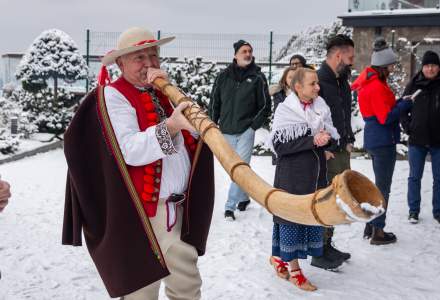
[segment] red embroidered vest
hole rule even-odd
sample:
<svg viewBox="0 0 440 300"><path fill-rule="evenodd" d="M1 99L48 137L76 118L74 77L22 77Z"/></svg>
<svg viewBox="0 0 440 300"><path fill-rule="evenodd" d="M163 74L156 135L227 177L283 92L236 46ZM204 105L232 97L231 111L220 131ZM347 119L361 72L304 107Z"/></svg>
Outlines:
<svg viewBox="0 0 440 300"><path fill-rule="evenodd" d="M148 217L154 217L156 214L159 197L162 169L162 159L161 159L144 166L133 166L127 165L128 171L141 200L145 211ZM109 85L119 91L130 103L136 111L138 123L141 131L145 131L148 127L153 126L158 124L160 120L159 115L156 111L155 106L149 93L140 91L122 77ZM186 148L190 157L191 161L196 148L196 141L187 130L182 130ZM167 97L157 90L155 90L156 94L160 101L160 104L164 110L167 117L172 114L173 109Z"/></svg>

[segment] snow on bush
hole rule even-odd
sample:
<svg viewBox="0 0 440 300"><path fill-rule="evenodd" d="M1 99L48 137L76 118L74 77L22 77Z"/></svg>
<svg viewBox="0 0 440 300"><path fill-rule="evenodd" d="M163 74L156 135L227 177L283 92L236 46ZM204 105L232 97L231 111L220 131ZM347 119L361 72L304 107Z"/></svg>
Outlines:
<svg viewBox="0 0 440 300"><path fill-rule="evenodd" d="M38 128L32 121L32 117L30 113L23 110L23 107L16 97L16 91L12 90L2 94L6 97L0 97L0 128L8 128L10 131L11 118L18 118L18 131L22 137L27 138L31 134L37 132Z"/></svg>
<svg viewBox="0 0 440 300"><path fill-rule="evenodd" d="M86 78L88 70L86 63L79 51L78 47L74 41L68 35L62 31L57 29L51 29L43 32L36 38L19 64L16 71L16 78L21 79L23 88L13 92L11 96L21 107L26 117L33 125L37 127L39 132L44 132L53 133L57 135L63 133L72 118L75 103L73 95L58 87L58 80L61 79L69 83L78 80ZM53 88L47 86L47 81L53 79Z"/></svg>
<svg viewBox="0 0 440 300"><path fill-rule="evenodd" d="M11 97L15 101L21 105L23 112L21 117L26 117L29 121L25 129L26 123L20 122L22 128L20 130L29 131L33 128L40 132L52 133L58 135L63 133L72 119L76 105L75 99L72 94L63 89L59 89L58 94L58 99L55 101L53 89L47 88L35 93L33 93L20 89L14 92Z"/></svg>
<svg viewBox="0 0 440 300"><path fill-rule="evenodd" d="M71 80L77 80L86 78L87 72L87 66L85 61L79 52L78 47L71 37L62 31L57 29L51 29L43 32L36 38L22 59L16 71L16 77L25 80L30 81L55 77Z"/></svg>
<svg viewBox="0 0 440 300"><path fill-rule="evenodd" d="M329 25L319 25L307 28L307 29L300 33L293 34L287 43L279 52L276 56L275 62L288 62L291 56L295 54L300 54L304 56L310 64L319 66L326 57L326 45L328 40L332 37L338 34L345 34L351 37L352 35L352 28L348 27L342 26L342 22L338 20Z"/></svg>
<svg viewBox="0 0 440 300"><path fill-rule="evenodd" d="M18 149L20 136L13 136L10 134L10 130L7 128L0 128L0 153L6 155L6 154L10 154L16 152Z"/></svg>
<svg viewBox="0 0 440 300"><path fill-rule="evenodd" d="M216 78L221 70L216 64L215 62L208 62L199 57L190 59L185 58L183 63L176 63L164 62L163 67L167 72L171 82L180 88L185 93L194 100L203 108L207 109L209 103L211 91Z"/></svg>
<svg viewBox="0 0 440 300"><path fill-rule="evenodd" d="M54 97L57 98L58 80L61 79L70 82L86 78L88 70L86 62L80 53L78 47L71 37L62 31L57 29L51 29L43 32L36 38L18 65L16 72L16 77L24 82L24 86L32 88L41 89L46 87L46 81L53 78L54 86Z"/></svg>

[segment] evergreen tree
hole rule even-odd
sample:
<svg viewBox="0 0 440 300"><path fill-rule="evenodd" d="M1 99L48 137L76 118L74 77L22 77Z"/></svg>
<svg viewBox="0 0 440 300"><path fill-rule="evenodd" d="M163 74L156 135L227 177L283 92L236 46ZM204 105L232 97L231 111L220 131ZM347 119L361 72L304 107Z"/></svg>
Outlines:
<svg viewBox="0 0 440 300"><path fill-rule="evenodd" d="M22 59L16 71L16 77L24 82L24 86L29 90L34 91L45 87L45 84L48 79L53 79L54 85L54 98L56 102L58 98L58 79L69 81L69 82L87 78L87 68L86 63L80 53L76 44L67 34L60 30L56 29L51 29L43 32L36 38Z"/></svg>

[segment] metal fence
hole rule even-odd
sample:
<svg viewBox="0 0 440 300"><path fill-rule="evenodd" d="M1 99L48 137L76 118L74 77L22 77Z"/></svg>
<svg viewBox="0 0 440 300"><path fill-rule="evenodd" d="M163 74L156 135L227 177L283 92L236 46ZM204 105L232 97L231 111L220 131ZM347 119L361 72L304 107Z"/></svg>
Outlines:
<svg viewBox="0 0 440 300"><path fill-rule="evenodd" d="M208 34L180 33L164 32L158 31L156 34L158 38L173 36L177 38L171 43L161 48L160 54L162 58L171 58L177 61L183 61L184 58L192 58L201 57L207 61L217 62L219 64L229 64L232 60L234 54L233 47L233 43L241 39L248 41L252 45L256 62L261 65L268 67L268 78L270 82L272 78L272 66L275 64L273 60L276 55L287 42L291 36L286 34L276 34L272 31L265 34ZM92 64L97 62L97 57L101 57L116 46L118 37L121 32L100 32L87 30L86 47L86 58L92 72L98 68Z"/></svg>

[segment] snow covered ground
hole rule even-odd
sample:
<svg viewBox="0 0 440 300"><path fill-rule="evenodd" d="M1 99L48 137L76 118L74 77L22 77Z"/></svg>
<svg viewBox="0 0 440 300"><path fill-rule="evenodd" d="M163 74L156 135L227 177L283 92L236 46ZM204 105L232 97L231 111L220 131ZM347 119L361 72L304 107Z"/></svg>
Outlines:
<svg viewBox="0 0 440 300"><path fill-rule="evenodd" d="M396 233L398 240L397 244L385 246L372 246L362 238L363 224L344 225L336 227L335 242L338 248L351 252L352 258L338 273L325 271L309 266L308 262L302 261L304 272L319 289L316 293L307 293L276 277L268 263L271 246L272 219L270 215L256 203L252 203L248 211L238 214L236 222L226 222L223 218L223 207L230 177L216 164L216 205L207 253L199 262L203 281L203 300L305 299L440 299L440 224L433 220L431 214L432 177L430 162L426 165L422 188L423 198L421 221L418 225L407 224L406 185L408 166L406 161L398 161L395 173L388 215L388 229ZM0 174L13 185L13 197L4 213L0 215L0 268L2 275L0 282L0 300L43 299L83 299L92 300L109 299L85 247L74 248L60 245L62 223L64 186L66 167L62 150L57 150L9 164L0 166ZM270 157L253 157L252 168L269 182L273 181L274 170ZM352 167L372 178L371 160L352 160Z"/></svg>

